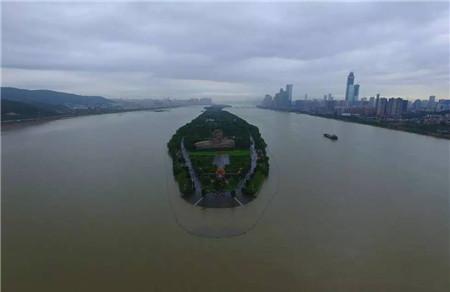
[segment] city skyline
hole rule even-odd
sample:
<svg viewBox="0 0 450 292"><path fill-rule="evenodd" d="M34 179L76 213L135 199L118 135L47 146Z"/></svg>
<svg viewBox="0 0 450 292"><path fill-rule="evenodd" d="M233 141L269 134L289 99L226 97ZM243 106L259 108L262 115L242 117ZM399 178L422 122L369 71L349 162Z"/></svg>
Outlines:
<svg viewBox="0 0 450 292"><path fill-rule="evenodd" d="M380 94L387 97L400 97L411 100L426 99L433 94L437 100L449 98L449 3L411 3L287 3L283 4L241 3L200 3L194 4L128 3L64 4L50 3L2 3L2 51L2 85L30 89L49 89L87 95L99 95L115 98L173 98L210 97L218 101L231 100L257 99L287 83L292 84L296 88L291 100L302 99L305 93L316 99L330 92L337 99L345 99L344 84L347 72L354 71L361 86L358 98Z"/></svg>

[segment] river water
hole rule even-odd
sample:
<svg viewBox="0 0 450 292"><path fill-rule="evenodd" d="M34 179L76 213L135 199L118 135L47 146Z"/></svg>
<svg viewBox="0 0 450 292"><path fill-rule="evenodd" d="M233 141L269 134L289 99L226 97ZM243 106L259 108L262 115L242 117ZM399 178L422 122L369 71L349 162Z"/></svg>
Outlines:
<svg viewBox="0 0 450 292"><path fill-rule="evenodd" d="M161 112L138 112L91 116L61 120L5 131L2 135L2 291L326 291L449 291L449 177L450 141L430 137L299 114L278 112L246 107L229 109L259 128L268 146L271 168L269 176L258 198L244 207L223 210L194 207L180 198L171 174L171 162L165 145L175 130L201 113L201 107L190 107ZM325 132L338 134L339 141L332 141L321 136Z"/></svg>

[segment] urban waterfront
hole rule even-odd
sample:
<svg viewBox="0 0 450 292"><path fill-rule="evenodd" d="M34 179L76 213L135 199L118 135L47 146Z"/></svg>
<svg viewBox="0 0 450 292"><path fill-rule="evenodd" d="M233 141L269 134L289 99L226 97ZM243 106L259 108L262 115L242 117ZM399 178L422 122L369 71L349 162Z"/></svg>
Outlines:
<svg viewBox="0 0 450 292"><path fill-rule="evenodd" d="M308 94L305 94L304 99L299 99L293 100L293 84L287 84L285 89L281 88L273 97L269 94L265 95L264 99L260 102L259 107L263 108L283 111L304 113L323 117L393 129L450 139L450 99L446 98L436 100L436 95L429 96L428 100L417 99L413 102L400 97L393 97L389 98L383 97L378 92L375 96L359 98L360 84L354 84L355 76L354 72L350 72L347 78L345 89L345 96L343 100L336 100L331 93L325 94L322 99L313 98L308 100Z"/></svg>
<svg viewBox="0 0 450 292"><path fill-rule="evenodd" d="M202 111L202 107L185 107L163 112L134 112L83 117L52 121L38 125L8 130L2 133L2 196L3 226L2 255L3 259L2 278L4 291L446 291L449 286L449 164L450 144L448 140L294 113L269 111L251 107L233 107L228 110L258 127L267 143L271 166L270 174L258 198L244 207L214 210L195 207L180 198L171 171L171 163L166 144L177 129L194 118ZM321 135L326 132L335 133L340 141L330 141Z"/></svg>

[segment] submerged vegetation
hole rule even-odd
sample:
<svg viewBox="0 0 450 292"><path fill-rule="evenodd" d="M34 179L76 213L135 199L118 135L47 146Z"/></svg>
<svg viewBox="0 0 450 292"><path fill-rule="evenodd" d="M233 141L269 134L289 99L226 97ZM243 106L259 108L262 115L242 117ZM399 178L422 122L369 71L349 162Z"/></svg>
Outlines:
<svg viewBox="0 0 450 292"><path fill-rule="evenodd" d="M237 193L253 197L257 194L269 172L269 164L266 152L266 144L262 138L258 128L235 115L216 107L210 107L189 123L179 128L168 143L169 153L173 161L173 172L181 193L185 196L189 196L197 191L203 195L210 193L220 193L227 192L234 197ZM196 185L201 186L201 190L196 190ZM189 165L192 165L192 172L189 171ZM194 184L196 179L200 184Z"/></svg>

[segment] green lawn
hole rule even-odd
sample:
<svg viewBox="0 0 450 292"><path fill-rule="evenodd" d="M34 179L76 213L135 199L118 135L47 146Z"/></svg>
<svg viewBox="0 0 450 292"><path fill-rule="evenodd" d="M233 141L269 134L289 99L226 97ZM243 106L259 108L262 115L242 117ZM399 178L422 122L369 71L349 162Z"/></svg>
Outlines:
<svg viewBox="0 0 450 292"><path fill-rule="evenodd" d="M251 160L250 155L250 150L246 149L233 149L231 150L226 150L222 151L212 150L193 151L189 152L192 164L205 190L209 191L228 190L234 190L241 179L242 180L250 168L250 164ZM228 183L222 184L218 184L216 180L216 174L215 176L216 167L213 163L214 157L221 154L228 154L230 159L230 164L226 165L226 179Z"/></svg>

